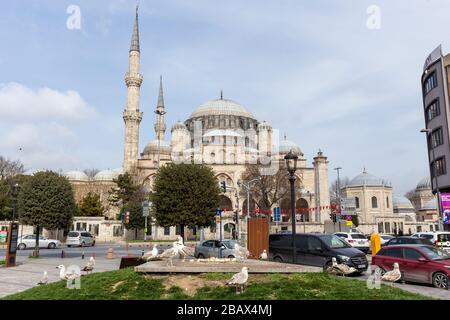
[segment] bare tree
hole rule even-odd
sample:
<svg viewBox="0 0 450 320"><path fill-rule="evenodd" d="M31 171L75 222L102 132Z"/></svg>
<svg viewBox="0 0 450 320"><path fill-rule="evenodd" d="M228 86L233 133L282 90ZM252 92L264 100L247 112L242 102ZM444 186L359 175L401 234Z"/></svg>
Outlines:
<svg viewBox="0 0 450 320"><path fill-rule="evenodd" d="M410 200L412 203L415 197L415 189L412 189L410 190L407 192L406 192L404 196L409 200Z"/></svg>
<svg viewBox="0 0 450 320"><path fill-rule="evenodd" d="M0 156L0 180L6 180L14 177L25 172L25 169L23 163L19 160L13 160Z"/></svg>
<svg viewBox="0 0 450 320"><path fill-rule="evenodd" d="M332 182L332 183L329 190L331 203L332 202L333 202L337 203L338 197L337 191L338 187L338 183L337 179ZM350 180L348 177L341 177L339 180L339 184L341 189L345 186L349 184Z"/></svg>
<svg viewBox="0 0 450 320"><path fill-rule="evenodd" d="M290 186L288 174L286 169L281 162L280 167L276 174L272 175L261 175L261 169L264 167L260 164L255 164L247 165L242 177L245 183L256 178L261 177L261 180L257 183L252 184L252 198L261 210L269 210L274 204L278 203L283 199L290 196ZM301 186L302 175L300 170L297 171L296 189L299 190L300 184ZM243 198L247 196L245 188L244 187L241 191Z"/></svg>
<svg viewBox="0 0 450 320"><path fill-rule="evenodd" d="M93 168L89 169L86 169L82 171L91 179L93 179L98 172L100 172L100 170Z"/></svg>

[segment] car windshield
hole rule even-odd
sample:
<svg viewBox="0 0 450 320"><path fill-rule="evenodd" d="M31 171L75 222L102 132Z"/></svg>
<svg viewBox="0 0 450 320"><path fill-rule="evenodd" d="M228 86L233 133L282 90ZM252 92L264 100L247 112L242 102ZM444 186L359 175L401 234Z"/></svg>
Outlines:
<svg viewBox="0 0 450 320"><path fill-rule="evenodd" d="M69 232L67 236L70 237L78 237L78 232Z"/></svg>
<svg viewBox="0 0 450 320"><path fill-rule="evenodd" d="M438 248L430 246L426 246L428 247L422 247L421 250L432 260L445 260L450 259L450 256L444 251Z"/></svg>
<svg viewBox="0 0 450 320"><path fill-rule="evenodd" d="M342 240L338 237L334 235L321 235L320 238L328 247L333 249L338 248L351 248L351 246L344 241Z"/></svg>
<svg viewBox="0 0 450 320"><path fill-rule="evenodd" d="M365 239L367 238L363 235L362 234L358 234L352 233L351 236L353 239Z"/></svg>
<svg viewBox="0 0 450 320"><path fill-rule="evenodd" d="M232 240L226 240L221 242L228 248L233 249L235 248L235 244L236 242Z"/></svg>

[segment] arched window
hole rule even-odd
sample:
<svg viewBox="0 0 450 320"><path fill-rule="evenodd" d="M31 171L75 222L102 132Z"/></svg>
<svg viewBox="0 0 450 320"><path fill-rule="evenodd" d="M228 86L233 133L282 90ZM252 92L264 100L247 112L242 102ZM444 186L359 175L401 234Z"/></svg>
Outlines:
<svg viewBox="0 0 450 320"><path fill-rule="evenodd" d="M387 208L389 208L389 199L387 196L386 199Z"/></svg>
<svg viewBox="0 0 450 320"><path fill-rule="evenodd" d="M249 147L250 141L248 137L245 137L245 147Z"/></svg>
<svg viewBox="0 0 450 320"><path fill-rule="evenodd" d="M359 200L359 198L357 197L355 197L355 207L358 208L360 207Z"/></svg>
<svg viewBox="0 0 450 320"><path fill-rule="evenodd" d="M377 199L374 195L371 200L372 202L372 208L376 208L378 207L377 203Z"/></svg>

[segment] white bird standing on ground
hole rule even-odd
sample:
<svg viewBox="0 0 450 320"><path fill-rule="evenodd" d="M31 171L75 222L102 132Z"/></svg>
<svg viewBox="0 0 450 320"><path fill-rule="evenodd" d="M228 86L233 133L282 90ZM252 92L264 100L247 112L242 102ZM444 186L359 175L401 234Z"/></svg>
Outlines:
<svg viewBox="0 0 450 320"><path fill-rule="evenodd" d="M154 244L152 250L144 254L142 258L148 261L153 259L157 258L159 252L158 251L158 247L157 249L158 244Z"/></svg>
<svg viewBox="0 0 450 320"><path fill-rule="evenodd" d="M399 265L396 261L393 265L394 269L385 273L381 278L381 280L388 282L394 283L402 278L402 275L399 268Z"/></svg>
<svg viewBox="0 0 450 320"><path fill-rule="evenodd" d="M248 280L248 269L245 265L240 272L235 274L231 279L226 282L226 285L235 285L236 287L236 294L238 294L240 293L243 292L244 287L246 284ZM238 286L239 288L239 293L238 293Z"/></svg>
<svg viewBox="0 0 450 320"><path fill-rule="evenodd" d="M89 261L86 265L81 271L84 271L88 273L93 271L95 264L95 258L92 256Z"/></svg>
<svg viewBox="0 0 450 320"><path fill-rule="evenodd" d="M238 257L241 262L245 261L248 257L250 254L249 250L245 248L240 246L240 245L236 243L235 246L235 250L237 253L239 257Z"/></svg>
<svg viewBox="0 0 450 320"><path fill-rule="evenodd" d="M48 274L46 270L45 272L44 270L43 275L41 279L37 284L38 285L44 285L48 283Z"/></svg>
<svg viewBox="0 0 450 320"><path fill-rule="evenodd" d="M348 265L341 263L342 264L338 264L336 259L334 256L332 259L332 270L333 272L344 276L347 275L357 272L357 270L353 267L349 267Z"/></svg>
<svg viewBox="0 0 450 320"><path fill-rule="evenodd" d="M79 274L75 272L73 273L66 273L66 268L64 265L60 265L57 267L56 268L60 269L60 273L59 276L61 280L74 280L80 276Z"/></svg>
<svg viewBox="0 0 450 320"><path fill-rule="evenodd" d="M164 258L168 258L168 261L167 266L169 266L169 261L171 266L173 267L173 258L178 256L179 255L178 242L178 241L173 242L173 243L171 248L167 249L162 253L159 256L159 257Z"/></svg>
<svg viewBox="0 0 450 320"><path fill-rule="evenodd" d="M194 256L194 250L191 248L184 245L183 238L180 236L178 236L177 243L178 252L183 258L183 262L187 256Z"/></svg>
<svg viewBox="0 0 450 320"><path fill-rule="evenodd" d="M264 249L259 258L261 260L266 260L268 259L268 255L267 254L266 249Z"/></svg>

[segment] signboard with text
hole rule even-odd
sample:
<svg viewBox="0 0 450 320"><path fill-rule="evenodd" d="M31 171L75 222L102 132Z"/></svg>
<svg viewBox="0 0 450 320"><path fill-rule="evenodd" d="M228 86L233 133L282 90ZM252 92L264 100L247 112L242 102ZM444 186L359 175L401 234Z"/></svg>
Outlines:
<svg viewBox="0 0 450 320"><path fill-rule="evenodd" d="M450 224L450 193L440 193L441 205L442 210L443 214L443 224Z"/></svg>
<svg viewBox="0 0 450 320"><path fill-rule="evenodd" d="M341 214L345 216L349 215L353 215L355 214L356 208L355 198L341 198Z"/></svg>

